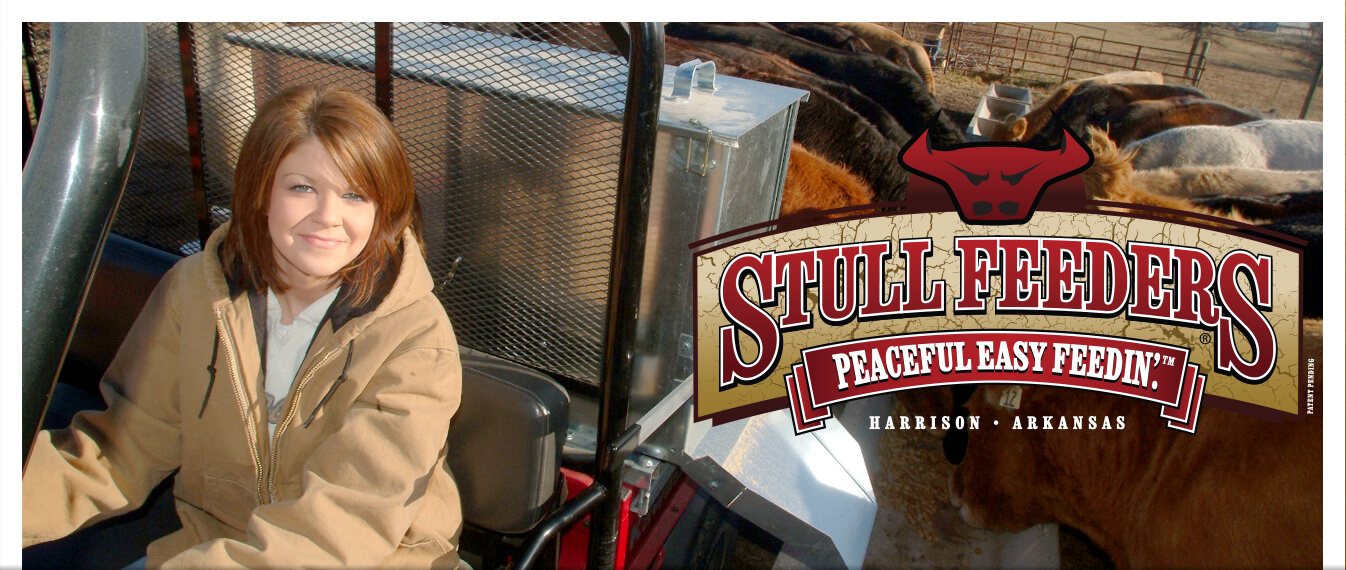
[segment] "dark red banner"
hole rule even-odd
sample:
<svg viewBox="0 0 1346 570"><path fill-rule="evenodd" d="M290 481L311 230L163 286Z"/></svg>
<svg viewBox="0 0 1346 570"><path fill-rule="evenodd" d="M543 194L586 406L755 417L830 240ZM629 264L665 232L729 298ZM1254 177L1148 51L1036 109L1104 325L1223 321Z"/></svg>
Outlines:
<svg viewBox="0 0 1346 570"><path fill-rule="evenodd" d="M1194 433L1206 377L1195 364L1188 364L1188 349L1144 341L1086 334L1004 330L918 333L871 338L809 348L801 352L802 360L785 379L797 434L822 428L831 415L829 406L845 401L903 390L970 383L1032 384L1092 390L1155 402L1161 406L1160 414L1173 429Z"/></svg>

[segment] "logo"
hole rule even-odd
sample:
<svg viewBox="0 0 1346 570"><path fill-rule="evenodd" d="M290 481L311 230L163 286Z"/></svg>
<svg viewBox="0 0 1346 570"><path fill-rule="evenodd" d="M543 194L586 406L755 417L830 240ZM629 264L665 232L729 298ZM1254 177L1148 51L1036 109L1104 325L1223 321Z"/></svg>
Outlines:
<svg viewBox="0 0 1346 570"><path fill-rule="evenodd" d="M1094 160L1086 144L1067 129L1058 147L1045 149L1006 143L973 143L949 149L934 149L924 132L902 150L901 163L917 175L910 184L942 187L951 204L936 212L913 209L757 234L732 232L693 244L696 267L696 417L721 422L784 408L790 408L798 434L826 427L833 404L905 390L973 383L1030 384L1101 392L1152 402L1169 428L1195 433L1203 403L1217 400L1236 409L1295 414L1302 406L1298 388L1300 252L1292 240L1280 242L1237 222L1207 220L1181 212L1084 201L1081 176ZM1078 195L1078 207L1058 199L1039 212L1046 193Z"/></svg>
<svg viewBox="0 0 1346 570"><path fill-rule="evenodd" d="M1030 218L1047 186L1084 171L1092 162L1092 153L1069 129L1064 129L1067 133L1057 149L1036 149L1021 144L1003 143L972 143L945 150L933 149L927 130L904 146L899 158L901 164L908 170L930 178L940 184L953 198L959 214L965 222L980 224L1018 224Z"/></svg>

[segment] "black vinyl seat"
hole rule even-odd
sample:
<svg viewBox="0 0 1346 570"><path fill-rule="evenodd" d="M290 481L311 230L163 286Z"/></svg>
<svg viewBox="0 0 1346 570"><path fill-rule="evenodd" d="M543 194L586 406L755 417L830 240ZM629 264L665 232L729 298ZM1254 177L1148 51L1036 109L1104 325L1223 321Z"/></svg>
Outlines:
<svg viewBox="0 0 1346 570"><path fill-rule="evenodd" d="M462 356L463 380L462 404L452 422L449 437L449 463L459 488L466 522L498 533L519 534L530 531L563 501L559 473L570 404L568 393L553 379L531 369L484 354L464 349Z"/></svg>

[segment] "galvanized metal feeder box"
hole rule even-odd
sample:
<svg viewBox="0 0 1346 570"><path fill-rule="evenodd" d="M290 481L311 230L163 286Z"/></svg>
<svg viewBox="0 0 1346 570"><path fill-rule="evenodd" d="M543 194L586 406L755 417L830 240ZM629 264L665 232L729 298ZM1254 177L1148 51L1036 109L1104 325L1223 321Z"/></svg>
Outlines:
<svg viewBox="0 0 1346 570"><path fill-rule="evenodd" d="M632 399L633 413L646 409L692 374L692 258L687 244L722 232L773 219L778 215L789 152L799 105L809 95L805 91L731 77L714 77L714 63L693 61L676 68L666 66L661 104L650 220L641 311Z"/></svg>
<svg viewBox="0 0 1346 570"><path fill-rule="evenodd" d="M1022 118L1032 109L1032 94L1028 89L1016 86L992 83L988 88L986 93L980 99L967 128L965 134L969 141L978 141L987 140L997 129L1005 126L1013 119Z"/></svg>

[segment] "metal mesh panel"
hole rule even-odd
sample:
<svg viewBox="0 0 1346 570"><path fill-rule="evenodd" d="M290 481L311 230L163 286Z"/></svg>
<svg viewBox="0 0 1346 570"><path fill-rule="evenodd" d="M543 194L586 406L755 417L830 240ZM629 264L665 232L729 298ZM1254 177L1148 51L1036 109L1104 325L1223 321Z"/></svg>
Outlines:
<svg viewBox="0 0 1346 570"><path fill-rule="evenodd" d="M613 47L595 26L398 24L393 27L394 65L393 120L406 142L424 214L429 266L462 344L577 379L597 384L626 78L625 61L608 53ZM372 24L231 26L211 24L197 27L198 61L203 97L209 194L212 204L227 197L232 163L257 104L286 86L303 83L344 86L373 98L374 29Z"/></svg>
<svg viewBox="0 0 1346 570"><path fill-rule="evenodd" d="M112 228L115 232L161 249L185 254L199 249L188 146L179 45L176 23L153 23L146 25L149 66L137 154Z"/></svg>
<svg viewBox="0 0 1346 570"><path fill-rule="evenodd" d="M624 60L607 53L612 44L597 27L525 26L491 30L544 42L523 42L512 37L486 35L465 24L447 27L409 24L395 26L395 47L424 55L404 68L426 83L398 78L394 91L395 123L407 141L425 213L431 270L442 283L440 293L462 344L590 383L597 384L608 276L627 68ZM442 281L456 263L451 280Z"/></svg>
<svg viewBox="0 0 1346 570"><path fill-rule="evenodd" d="M50 60L50 23L43 23L31 22L23 24L30 29L32 45L32 52L38 72L39 93L45 96L46 85ZM30 90L28 69L24 67L23 72L23 83L26 95ZM30 120L36 125L36 109L30 108Z"/></svg>
<svg viewBox="0 0 1346 570"><path fill-rule="evenodd" d="M38 57L39 80L42 85L44 95L49 75L51 38L50 37L50 23L33 23L33 40L35 53Z"/></svg>

